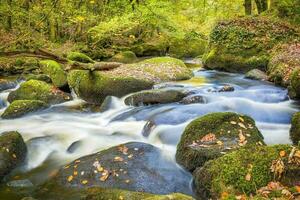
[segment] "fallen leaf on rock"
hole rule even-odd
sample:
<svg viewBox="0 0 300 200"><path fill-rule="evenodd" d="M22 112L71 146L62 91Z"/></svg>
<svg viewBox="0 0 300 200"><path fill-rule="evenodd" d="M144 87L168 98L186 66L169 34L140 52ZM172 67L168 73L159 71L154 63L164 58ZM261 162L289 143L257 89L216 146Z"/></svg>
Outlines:
<svg viewBox="0 0 300 200"><path fill-rule="evenodd" d="M118 151L122 152L125 156L126 155L128 154L128 149L125 145L121 145L118 147Z"/></svg>
<svg viewBox="0 0 300 200"><path fill-rule="evenodd" d="M130 180L128 179L124 182L129 183L130 183Z"/></svg>
<svg viewBox="0 0 300 200"><path fill-rule="evenodd" d="M122 158L122 157L116 156L114 159L115 162L121 162L125 160Z"/></svg>
<svg viewBox="0 0 300 200"><path fill-rule="evenodd" d="M81 183L84 185L88 183L88 181L87 180L83 180Z"/></svg>
<svg viewBox="0 0 300 200"><path fill-rule="evenodd" d="M273 160L272 163L270 170L271 168L271 172L275 173L274 174L274 178L276 179L276 178L280 179L281 178L284 171L285 167L284 163L281 158L276 159L278 160Z"/></svg>
<svg viewBox="0 0 300 200"><path fill-rule="evenodd" d="M242 128L247 129L245 125L242 123L238 123L238 125Z"/></svg>
<svg viewBox="0 0 300 200"><path fill-rule="evenodd" d="M72 175L68 177L67 180L69 182L71 182L73 180L73 176Z"/></svg>
<svg viewBox="0 0 300 200"><path fill-rule="evenodd" d="M108 179L109 175L109 174L108 170L104 170L101 177L100 176L100 180L104 182L105 181Z"/></svg>
<svg viewBox="0 0 300 200"><path fill-rule="evenodd" d="M216 138L215 134L211 133L208 134L203 137L202 138L200 141L201 142L212 142L216 140Z"/></svg>
<svg viewBox="0 0 300 200"><path fill-rule="evenodd" d="M234 121L230 121L231 124L236 125L238 123Z"/></svg>
<svg viewBox="0 0 300 200"><path fill-rule="evenodd" d="M16 154L12 154L12 157L16 159L17 158Z"/></svg>
<svg viewBox="0 0 300 200"><path fill-rule="evenodd" d="M239 141L238 141L240 146L242 146L246 145L247 141L245 136L240 132L239 135Z"/></svg>
<svg viewBox="0 0 300 200"><path fill-rule="evenodd" d="M239 117L239 120L242 122L244 122L244 119L241 117Z"/></svg>
<svg viewBox="0 0 300 200"><path fill-rule="evenodd" d="M75 170L73 173L74 176L77 176L78 174L77 170L76 172Z"/></svg>
<svg viewBox="0 0 300 200"><path fill-rule="evenodd" d="M219 145L223 145L223 142L219 140L220 141L215 142Z"/></svg>
<svg viewBox="0 0 300 200"><path fill-rule="evenodd" d="M246 176L245 177L246 182L247 181L251 181L251 174L249 173L248 172Z"/></svg>
<svg viewBox="0 0 300 200"><path fill-rule="evenodd" d="M279 154L280 156L281 157L285 157L286 155L286 153L283 149L282 152L281 150Z"/></svg>
<svg viewBox="0 0 300 200"><path fill-rule="evenodd" d="M293 147L293 150L292 148L290 155L289 153L288 163L291 164L295 164L299 166L300 166L300 150L295 147Z"/></svg>

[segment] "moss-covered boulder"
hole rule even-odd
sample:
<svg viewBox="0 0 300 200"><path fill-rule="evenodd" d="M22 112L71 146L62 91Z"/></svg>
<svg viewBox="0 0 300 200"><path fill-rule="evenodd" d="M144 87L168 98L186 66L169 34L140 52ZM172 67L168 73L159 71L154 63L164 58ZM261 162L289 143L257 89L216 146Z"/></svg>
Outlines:
<svg viewBox="0 0 300 200"><path fill-rule="evenodd" d="M299 157L300 151L288 145L262 146L252 145L251 146L245 147L212 161L208 162L201 168L194 171L195 190L200 197L204 199L220 199L222 193L233 194L237 195L246 194L246 195L255 194L258 189L267 186L268 183L272 181L279 181L284 185L288 187L296 186L299 182L300 178L300 172Z"/></svg>
<svg viewBox="0 0 300 200"><path fill-rule="evenodd" d="M134 142L129 142L131 143L122 144L94 154L82 157L66 165L60 169L56 176L44 185L44 189L55 187L73 188L75 189L95 187L94 186L105 188L116 188L134 191L150 192L154 194L167 194L175 192L190 193L189 184L191 177L188 173L179 168L174 162L168 159L162 154L161 150L149 144Z"/></svg>
<svg viewBox="0 0 300 200"><path fill-rule="evenodd" d="M67 75L66 73L60 64L55 61L51 60L42 60L44 61L40 61L40 64L42 72L50 77L53 84L55 86L59 88L64 87L67 85Z"/></svg>
<svg viewBox="0 0 300 200"><path fill-rule="evenodd" d="M227 21L219 22L214 28L211 33L209 47L207 52L203 57L204 67L211 69L215 69L233 72L246 72L252 69L257 69L266 70L270 56L271 51L274 46L280 43L292 40L299 37L297 29L284 22L273 19L275 18L259 17L246 17Z"/></svg>
<svg viewBox="0 0 300 200"><path fill-rule="evenodd" d="M217 158L231 151L233 151L243 146L263 145L263 137L255 125L254 120L247 116L229 112L225 112L223 113L214 113L198 118L190 123L186 128L177 147L176 158L177 162L188 170L192 172L195 168L203 166L208 161Z"/></svg>
<svg viewBox="0 0 300 200"><path fill-rule="evenodd" d="M266 73L258 69L254 69L252 70L251 70L245 74L245 78L256 80L258 80L267 81L268 79L268 77Z"/></svg>
<svg viewBox="0 0 300 200"><path fill-rule="evenodd" d="M293 144L297 145L300 141L300 112L298 112L294 114L292 118L290 133L290 137L293 143Z"/></svg>
<svg viewBox="0 0 300 200"><path fill-rule="evenodd" d="M96 71L95 72L91 72L87 70L74 70L69 73L68 78L68 82L70 87L74 89L75 93L81 98L89 103L96 104L100 105L104 100L108 96L112 96L121 97L133 92L136 92L142 90L149 89L152 87L152 83L147 80L144 80L132 77L126 76L125 77L121 76L111 76L105 73Z"/></svg>
<svg viewBox="0 0 300 200"><path fill-rule="evenodd" d="M182 100L187 94L182 91L176 90L167 90L158 89L154 90L151 90L138 92L131 95L125 99L125 104L127 105L138 106L143 105L162 104L178 102Z"/></svg>
<svg viewBox="0 0 300 200"><path fill-rule="evenodd" d="M53 86L42 81L34 80L23 82L17 90L10 92L9 96L8 97L8 101L11 103L16 100L39 100L44 102L48 104L55 104L60 103L71 100L72 99L71 95L63 92L54 86Z"/></svg>
<svg viewBox="0 0 300 200"><path fill-rule="evenodd" d="M140 200L193 200L193 197L178 193L174 193L165 195L157 195L149 193L141 192L127 191L129 190L114 189L95 187L84 189L57 188L49 190L39 190L37 197L38 199L49 200L93 200Z"/></svg>
<svg viewBox="0 0 300 200"><path fill-rule="evenodd" d="M14 169L24 162L26 157L27 152L27 148L21 135L17 132L5 132L0 134L0 181Z"/></svg>
<svg viewBox="0 0 300 200"><path fill-rule="evenodd" d="M9 105L1 116L4 119L11 119L21 117L27 114L45 109L49 107L45 102L37 100L18 100L14 101Z"/></svg>
<svg viewBox="0 0 300 200"><path fill-rule="evenodd" d="M72 61L75 61L85 63L92 63L94 62L90 57L83 53L77 52L70 52L67 56L68 59Z"/></svg>
<svg viewBox="0 0 300 200"><path fill-rule="evenodd" d="M177 59L168 57L164 57L158 58L149 59L139 63L122 65L111 70L105 71L95 71L91 72L88 70L72 70L68 76L68 82L70 87L74 89L75 93L81 98L90 103L97 104L101 104L104 100L106 96L114 96L121 97L131 93L153 88L152 87L155 83L159 83L165 81L171 81L188 79L192 77L192 72L185 66L183 62Z"/></svg>
<svg viewBox="0 0 300 200"><path fill-rule="evenodd" d="M123 51L125 52L121 52L113 56L113 57L109 60L114 62L129 63L133 63L137 61L137 57L134 52L130 51Z"/></svg>

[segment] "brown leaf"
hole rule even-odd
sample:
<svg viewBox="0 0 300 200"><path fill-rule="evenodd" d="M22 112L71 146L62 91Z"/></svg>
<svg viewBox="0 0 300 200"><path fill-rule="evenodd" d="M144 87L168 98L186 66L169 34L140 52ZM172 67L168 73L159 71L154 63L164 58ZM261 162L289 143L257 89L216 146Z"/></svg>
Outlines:
<svg viewBox="0 0 300 200"><path fill-rule="evenodd" d="M122 158L122 157L116 156L114 159L115 162L121 162L125 160Z"/></svg>
<svg viewBox="0 0 300 200"><path fill-rule="evenodd" d="M212 142L216 140L216 138L215 134L211 133L208 134L203 137L202 138L200 141L201 142Z"/></svg>
<svg viewBox="0 0 300 200"><path fill-rule="evenodd" d="M108 179L109 175L109 174L108 170L104 170L101 177L100 176L100 180L104 182L105 181Z"/></svg>
<svg viewBox="0 0 300 200"><path fill-rule="evenodd" d="M279 179L281 178L283 173L285 169L285 166L281 158L276 159L278 160L274 160L273 159L272 164L270 169L272 170L270 171L274 173L274 177Z"/></svg>

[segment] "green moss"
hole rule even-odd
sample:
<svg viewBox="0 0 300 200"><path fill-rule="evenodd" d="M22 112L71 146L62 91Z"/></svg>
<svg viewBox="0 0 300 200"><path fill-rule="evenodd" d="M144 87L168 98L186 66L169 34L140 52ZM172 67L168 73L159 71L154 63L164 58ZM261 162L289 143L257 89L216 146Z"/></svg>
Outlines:
<svg viewBox="0 0 300 200"><path fill-rule="evenodd" d="M67 57L69 60L74 61L85 63L93 63L94 61L88 56L82 53L78 52L70 52Z"/></svg>
<svg viewBox="0 0 300 200"><path fill-rule="evenodd" d="M211 198L218 199L223 192L227 192L233 194L238 194L245 193L248 195L255 194L256 190L267 185L271 181L273 181L275 176L271 171L272 161L278 159L280 151L285 151L286 155L282 158L285 165L285 173L281 179L280 182L287 186L295 184L300 177L300 168L294 165L287 163L288 157L292 147L288 145L260 146L253 145L238 150L212 161L206 163L202 169L197 169L194 173L196 189L197 193L204 198ZM251 179L247 181L245 177L249 172L251 176Z"/></svg>
<svg viewBox="0 0 300 200"><path fill-rule="evenodd" d="M63 87L67 85L67 76L61 65L55 61L51 60L42 60L44 61L40 61L41 68L44 74L48 75L51 79L53 84L57 87Z"/></svg>
<svg viewBox="0 0 300 200"><path fill-rule="evenodd" d="M241 133L245 136L247 141L246 146L250 145L254 145L259 143L263 144L263 137L257 128L256 128L254 120L247 116L229 112L223 113L212 113L196 119L189 124L184 131L177 147L176 158L177 162L192 172L195 168L203 166L209 160L217 158L225 154L221 152L229 152L226 149L230 148L231 151L238 149L240 147L238 142L239 138L239 134ZM222 141L223 145L211 145L203 148L190 146L195 142L199 141L205 136L211 133L216 136L217 140Z"/></svg>
<svg viewBox="0 0 300 200"><path fill-rule="evenodd" d="M204 55L204 67L211 69L218 69L233 72L245 72L257 68L266 71L271 51L275 45L291 40L299 38L299 35L296 29L287 23L271 18L263 17L246 17L218 23L211 32L208 52Z"/></svg>
<svg viewBox="0 0 300 200"><path fill-rule="evenodd" d="M300 112L298 112L294 114L292 118L290 133L290 137L293 143L293 144L297 145L300 141Z"/></svg>
<svg viewBox="0 0 300 200"><path fill-rule="evenodd" d="M130 51L123 51L125 52L121 52L113 56L110 60L115 62L128 63L133 63L137 61L137 58L134 52Z"/></svg>
<svg viewBox="0 0 300 200"><path fill-rule="evenodd" d="M15 100L17 101L13 101L4 112L1 117L4 119L9 119L21 117L29 113L37 111L44 109L48 107L48 105L42 101L34 100Z"/></svg>
<svg viewBox="0 0 300 200"><path fill-rule="evenodd" d="M34 80L23 82L17 90L11 92L8 97L8 100L10 103L16 100L39 100L49 104L52 104L61 103L72 99L70 95L59 90L55 87L42 81Z"/></svg>
<svg viewBox="0 0 300 200"><path fill-rule="evenodd" d="M101 104L104 100L106 96L114 96L121 97L127 94L138 91L151 88L153 84L147 80L137 79L132 77L124 76L125 77L119 76L110 76L100 72L92 72L84 70L74 70L69 73L68 78L68 82L71 88L75 90L76 94L82 98L90 103L97 104Z"/></svg>
<svg viewBox="0 0 300 200"><path fill-rule="evenodd" d="M296 98L300 98L300 66L296 68L295 68L292 73L291 76L290 91L288 92L292 92L295 94L291 97Z"/></svg>

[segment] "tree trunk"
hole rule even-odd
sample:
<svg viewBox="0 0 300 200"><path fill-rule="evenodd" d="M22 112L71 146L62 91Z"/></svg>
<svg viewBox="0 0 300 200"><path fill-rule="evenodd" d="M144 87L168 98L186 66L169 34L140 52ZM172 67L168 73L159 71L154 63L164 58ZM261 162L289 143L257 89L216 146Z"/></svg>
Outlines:
<svg viewBox="0 0 300 200"><path fill-rule="evenodd" d="M255 0L258 12L258 14L260 14L268 9L268 0Z"/></svg>
<svg viewBox="0 0 300 200"><path fill-rule="evenodd" d="M12 29L12 12L11 14L12 10L11 11L12 7L12 0L7 0L7 4L10 8L10 11L8 16L7 17L6 28L8 31Z"/></svg>
<svg viewBox="0 0 300 200"><path fill-rule="evenodd" d="M251 15L252 13L252 0L245 0L244 6L245 8L245 14L247 15Z"/></svg>

